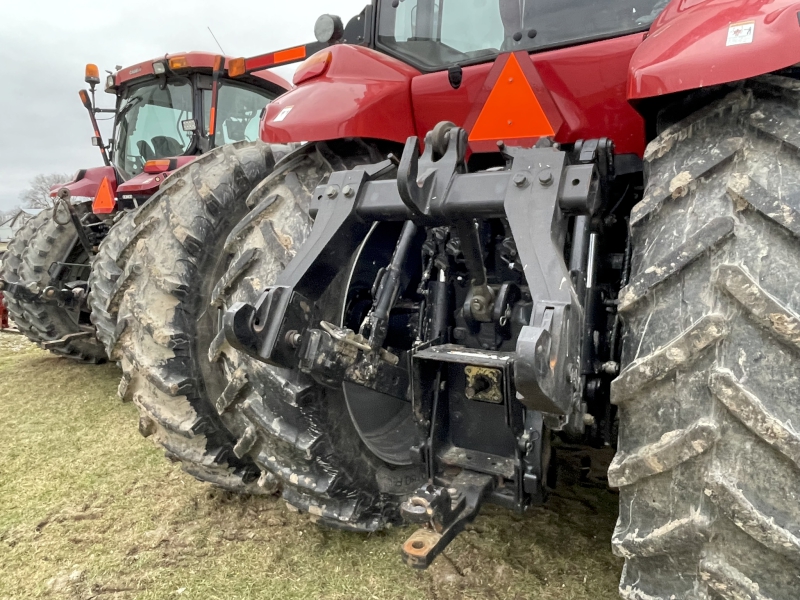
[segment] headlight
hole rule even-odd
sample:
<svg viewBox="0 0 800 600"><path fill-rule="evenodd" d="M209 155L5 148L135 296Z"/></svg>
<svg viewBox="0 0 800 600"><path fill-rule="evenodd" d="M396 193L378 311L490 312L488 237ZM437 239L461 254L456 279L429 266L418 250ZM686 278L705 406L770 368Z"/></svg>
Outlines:
<svg viewBox="0 0 800 600"><path fill-rule="evenodd" d="M114 75L110 74L107 77L106 81L105 90L108 91L112 89L114 87L115 83Z"/></svg>
<svg viewBox="0 0 800 600"><path fill-rule="evenodd" d="M166 69L165 64L162 62L155 62L157 63L153 63L153 70L156 75L161 75L165 73Z"/></svg>

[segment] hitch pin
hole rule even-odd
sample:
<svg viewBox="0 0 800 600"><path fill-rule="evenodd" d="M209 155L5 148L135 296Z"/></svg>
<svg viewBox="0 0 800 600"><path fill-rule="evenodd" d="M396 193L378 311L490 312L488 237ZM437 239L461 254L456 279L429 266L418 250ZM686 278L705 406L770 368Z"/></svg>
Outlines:
<svg viewBox="0 0 800 600"><path fill-rule="evenodd" d="M372 351L372 347L364 340L363 336L357 335L349 330L342 329L326 321L321 321L320 326L336 340L355 347L360 350L367 352Z"/></svg>

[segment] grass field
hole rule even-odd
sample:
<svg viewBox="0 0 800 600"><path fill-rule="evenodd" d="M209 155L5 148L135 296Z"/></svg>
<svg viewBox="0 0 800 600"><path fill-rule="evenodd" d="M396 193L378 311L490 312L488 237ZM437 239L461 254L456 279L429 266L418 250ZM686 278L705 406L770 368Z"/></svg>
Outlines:
<svg viewBox="0 0 800 600"><path fill-rule="evenodd" d="M3 600L36 598L91 599L195 599L199 600L292 598L315 599L485 599L598 600L615 598L621 563L611 554L609 541L616 514L616 497L605 490L574 485L560 488L546 506L518 515L490 506L426 573L409 570L400 562L399 547L412 530L397 529L366 537L320 529L305 516L289 511L281 498L242 498L219 492L185 475L137 432L135 407L120 403L115 394L119 375L116 366L87 366L56 358L32 346L19 336L1 335L0 342L0 596Z"/></svg>

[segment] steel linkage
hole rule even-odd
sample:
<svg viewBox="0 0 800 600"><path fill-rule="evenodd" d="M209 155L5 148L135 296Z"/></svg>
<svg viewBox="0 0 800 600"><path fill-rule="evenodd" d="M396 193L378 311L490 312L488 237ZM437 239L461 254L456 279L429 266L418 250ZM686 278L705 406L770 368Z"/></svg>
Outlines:
<svg viewBox="0 0 800 600"><path fill-rule="evenodd" d="M353 385L409 402L417 432L407 439L410 456L425 468L429 481L402 506L406 520L424 525L403 548L410 565L425 568L476 513L485 499L519 510L545 499L551 431L584 432L587 371L581 366L593 349L583 343L587 327L585 304L593 283L592 220L603 207L614 148L605 140L585 142L571 154L554 147L504 148L505 169L468 174L466 164L466 131L445 123L429 134L421 156L417 137L408 140L394 180L384 177L394 169L391 162L334 174L316 193L312 211L316 219L308 241L255 305L234 304L224 316L225 336L231 345L259 360L285 368L298 369L326 386ZM377 274L369 310L358 327L322 321L317 308L339 268L356 254L375 222L403 222L390 263ZM393 317L401 309L419 311L419 321L402 323L417 339L407 350L388 344ZM401 298L401 279L412 251L420 250L424 263L414 297ZM487 237L487 226L500 233Z"/></svg>

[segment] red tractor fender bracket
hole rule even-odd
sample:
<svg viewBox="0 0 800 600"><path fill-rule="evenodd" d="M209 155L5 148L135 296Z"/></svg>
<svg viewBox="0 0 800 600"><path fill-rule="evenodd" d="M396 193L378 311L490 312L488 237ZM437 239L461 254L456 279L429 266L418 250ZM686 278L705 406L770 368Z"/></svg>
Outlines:
<svg viewBox="0 0 800 600"><path fill-rule="evenodd" d="M80 170L72 181L64 184L59 184L52 187L50 193L50 197L56 197L61 190L66 188L69 192L71 198L94 198L97 193L104 178L108 179L112 187L112 191L116 191L117 181L116 173L113 167L108 167L104 166Z"/></svg>
<svg viewBox="0 0 800 600"><path fill-rule="evenodd" d="M800 63L800 3L796 0L673 0L655 21L650 31L634 54L630 64L628 84L628 99L635 100L738 81L775 71Z"/></svg>

